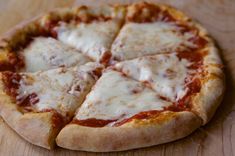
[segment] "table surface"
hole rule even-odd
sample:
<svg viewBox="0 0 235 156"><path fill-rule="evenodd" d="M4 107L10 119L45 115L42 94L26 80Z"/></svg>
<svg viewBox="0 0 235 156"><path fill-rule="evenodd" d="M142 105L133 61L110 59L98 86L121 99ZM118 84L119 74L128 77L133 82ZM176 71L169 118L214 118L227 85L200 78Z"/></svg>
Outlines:
<svg viewBox="0 0 235 156"><path fill-rule="evenodd" d="M194 19L198 21L206 28L207 28L212 37L217 41L218 46L221 50L221 56L223 59L225 67L227 86L226 93L223 101L212 120L205 126L200 128L188 137L174 142L152 147L122 152L106 153L94 153L74 151L67 150L60 148L50 151L33 145L24 140L8 127L0 117L0 154L5 156L12 155L38 156L45 155L65 155L69 156L78 155L140 155L162 155L166 156L175 155L188 155L192 156L201 155L226 156L235 155L235 90L234 86L235 82L235 0L161 0L151 0L156 2L160 2L172 5L183 11ZM137 0L98 0L100 1L92 0L25 0L0 0L0 35L12 27L23 20L28 19L38 14L52 9L53 8L78 5L84 4L89 5L99 5L105 3L129 3Z"/></svg>

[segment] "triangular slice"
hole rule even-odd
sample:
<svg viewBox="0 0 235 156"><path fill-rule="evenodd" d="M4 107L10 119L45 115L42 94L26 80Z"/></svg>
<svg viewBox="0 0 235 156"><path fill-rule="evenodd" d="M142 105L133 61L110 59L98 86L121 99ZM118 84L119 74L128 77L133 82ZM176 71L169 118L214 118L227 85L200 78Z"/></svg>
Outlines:
<svg viewBox="0 0 235 156"><path fill-rule="evenodd" d="M61 41L78 49L88 56L97 61L105 62L109 59L110 55L110 48L113 41L119 30L124 19L125 8L122 6L111 7L105 6L107 7L96 8L92 8L82 7L78 8L76 14L76 18L74 21L66 22L60 22L54 29L57 34L57 38Z"/></svg>
<svg viewBox="0 0 235 156"><path fill-rule="evenodd" d="M75 150L98 151L115 151L153 145L177 139L190 133L200 125L200 120L192 113L184 111L180 112L169 111L171 110L172 103L160 98L157 93L143 85L142 83L126 77L123 73L108 69L97 82L90 93L87 95L86 99L80 108L79 108L73 121L62 129L57 138L57 144L62 147ZM188 126L180 126L185 123Z"/></svg>
<svg viewBox="0 0 235 156"><path fill-rule="evenodd" d="M198 52L183 52L167 54L160 54L149 56L141 57L133 60L125 61L115 64L115 69L122 72L128 76L134 79L144 83L149 87L156 91L162 98L175 103L178 107L185 108L192 110L200 116L203 120L204 124L208 122L214 114L216 109L221 101L224 90L224 76L222 72L220 62L215 59L207 59L212 56L205 51ZM216 90L216 92L211 92L211 90Z"/></svg>
<svg viewBox="0 0 235 156"><path fill-rule="evenodd" d="M147 85L153 89L160 95L165 98L171 100L169 101L175 102L183 98L190 90L190 84L194 81L196 77L200 79L201 73L200 69L201 58L200 54L195 53L191 53L191 57L197 56L196 60L191 60L190 55L182 55L179 53L173 53L171 54L162 54L150 56L142 57L135 59L127 61L122 62L115 64L115 68L120 71L133 78L136 80L143 82ZM199 91L200 83L199 86L194 86L194 89Z"/></svg>
<svg viewBox="0 0 235 156"><path fill-rule="evenodd" d="M25 65L25 68L21 70L28 72L35 72L41 70L46 70L55 68L60 67L71 67L77 65L81 65L91 61L88 57L85 56L77 50L68 46L57 40L53 38L49 37L35 37L26 48L22 50L20 54L23 56L23 60Z"/></svg>
<svg viewBox="0 0 235 156"><path fill-rule="evenodd" d="M54 69L42 72L30 73L19 73L5 72L1 73L1 81L0 85L1 89L0 110L1 115L8 124L19 134L27 140L32 143L49 149L53 147L55 138L60 129L68 122L69 122L75 111L83 101L86 95L100 75L101 71L104 67L99 64L95 63L89 63L79 67Z"/></svg>
<svg viewBox="0 0 235 156"><path fill-rule="evenodd" d="M112 120L116 123L132 116L141 112L152 110L162 110L167 106L171 105L171 102L165 101L159 98L157 94L152 90L146 87L141 83L126 77L120 72L110 70L110 71L105 72L102 76L97 82L93 89L89 94L81 107L77 113L75 119L82 120L91 119ZM94 125L94 127L107 126L105 125Z"/></svg>
<svg viewBox="0 0 235 156"><path fill-rule="evenodd" d="M203 30L196 25L188 18L180 12L173 9L169 7L159 5L155 5L144 2L142 3L137 3L129 6L127 10L126 22L112 45L112 50L111 50L114 60L124 60L131 59L142 56L153 54L170 52L179 51L188 51L198 49L204 47L207 42L205 38L206 38Z"/></svg>

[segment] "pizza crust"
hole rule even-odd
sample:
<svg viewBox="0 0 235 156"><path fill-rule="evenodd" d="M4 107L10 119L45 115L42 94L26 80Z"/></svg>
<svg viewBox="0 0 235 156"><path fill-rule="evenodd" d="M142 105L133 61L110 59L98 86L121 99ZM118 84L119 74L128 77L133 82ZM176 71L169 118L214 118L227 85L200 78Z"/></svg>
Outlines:
<svg viewBox="0 0 235 156"><path fill-rule="evenodd" d="M203 120L203 125L204 125L210 121L210 120L213 116L216 110L222 101L224 95L226 83L225 85L225 76L223 70L223 64L221 58L220 58L218 49L215 44L211 37L208 34L207 30L206 30L198 24L194 23L197 27L199 29L200 35L202 35L208 42L208 46L203 49L203 50L207 52L207 55L203 58L203 62L204 70L206 71L206 75L202 77L201 81L201 85L202 87L199 93L196 94L192 99L192 111L202 118Z"/></svg>
<svg viewBox="0 0 235 156"><path fill-rule="evenodd" d="M3 85L0 81L0 114L7 123L12 128L25 139L31 143L51 150L55 144L55 139L57 135L56 141L59 146L74 150L81 150L97 152L119 151L155 145L173 141L186 136L202 125L206 124L211 119L222 99L225 88L225 77L221 68L222 62L219 56L218 51L212 40L208 35L207 31L198 24L191 20L183 13L169 6L156 4L161 7L168 10L176 19L194 26L199 29L199 35L207 39L209 46L205 48L210 52L204 58L204 64L206 67L207 74L203 78L201 91L192 98L192 112L165 112L156 118L149 120L134 120L118 127L109 127L95 128L82 126L75 124L67 124L62 130L56 129L52 126L52 120L53 112L35 113L27 113L23 114L12 101L9 96L3 92ZM71 18L75 12L79 12L79 9L65 9L60 11L59 10L53 11L48 14L39 16L18 25L3 36L0 40L0 61L6 59L3 54L8 53L19 45L24 43L30 35L38 35L40 27L44 27L49 20L54 19L58 19ZM110 13L107 9L103 14ZM93 10L94 14L100 12Z"/></svg>
<svg viewBox="0 0 235 156"><path fill-rule="evenodd" d="M153 119L143 120L134 120L123 125L118 127L106 127L98 128L86 127L75 124L69 124L64 128L61 131L57 137L56 141L58 146L69 149L74 150L80 150L96 152L100 152L119 151L144 147L160 144L176 140L185 137L191 133L201 125L201 119L192 113L184 111L185 112L165 112L161 114L157 117Z"/></svg>
<svg viewBox="0 0 235 156"><path fill-rule="evenodd" d="M3 35L0 39L0 50L3 51L3 50L10 51L16 47L17 45L22 44L27 40L29 36L38 33L38 22L42 15L40 15L32 19L30 19L20 23L17 25L12 29Z"/></svg>
<svg viewBox="0 0 235 156"><path fill-rule="evenodd" d="M222 69L220 69L211 65L208 68L209 75L208 73L201 81L202 84L201 85L202 87L199 93L196 94L192 99L192 111L202 118L203 120L203 125L204 125L210 121L210 120L213 116L217 108L221 102L222 101L225 90L225 77L222 71Z"/></svg>
<svg viewBox="0 0 235 156"><path fill-rule="evenodd" d="M26 140L33 144L49 149L52 149L55 145L55 138L59 131L59 129L53 127L52 122L53 112L31 113L26 113L24 114L18 110L17 106L12 101L10 97L3 92L3 85L1 81L0 83L0 114L10 127L15 130L18 134Z"/></svg>

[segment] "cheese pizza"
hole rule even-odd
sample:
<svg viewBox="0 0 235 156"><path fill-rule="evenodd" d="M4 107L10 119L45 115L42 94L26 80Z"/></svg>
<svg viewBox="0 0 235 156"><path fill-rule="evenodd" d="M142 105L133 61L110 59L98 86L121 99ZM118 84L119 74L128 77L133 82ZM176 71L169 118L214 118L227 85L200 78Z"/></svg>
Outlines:
<svg viewBox="0 0 235 156"><path fill-rule="evenodd" d="M209 122L222 100L225 88L223 65L216 47L206 30L179 11L167 5L140 2L135 4L92 7L85 6L55 10L18 25L0 39L0 114L9 126L25 139L31 143L48 149L52 149L56 145L67 149L100 152L120 151L156 145L176 140L187 136L201 126Z"/></svg>

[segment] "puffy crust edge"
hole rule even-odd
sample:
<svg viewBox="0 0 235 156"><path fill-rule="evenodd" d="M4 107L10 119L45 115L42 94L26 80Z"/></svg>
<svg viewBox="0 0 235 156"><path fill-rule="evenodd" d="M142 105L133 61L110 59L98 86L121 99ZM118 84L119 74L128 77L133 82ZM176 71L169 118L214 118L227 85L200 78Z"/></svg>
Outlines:
<svg viewBox="0 0 235 156"><path fill-rule="evenodd" d="M208 67L208 72L209 72L206 76L202 78L201 83L202 88L201 88L200 92L195 95L192 99L192 111L203 119L203 123L204 125L210 121L210 120L213 116L217 108L220 104L222 101L225 90L225 77L222 71L222 69L220 69L211 65L209 66Z"/></svg>
<svg viewBox="0 0 235 156"><path fill-rule="evenodd" d="M2 117L11 128L15 130L18 134L26 140L33 144L49 149L52 149L55 145L55 138L59 131L59 129L53 127L52 120L53 114L54 116L53 112L31 113L26 113L24 114L18 110L16 105L14 104L9 96L4 93L3 89L3 85L1 81L0 82L0 114Z"/></svg>
<svg viewBox="0 0 235 156"><path fill-rule="evenodd" d="M203 63L205 75L201 78L201 85L202 87L199 93L192 97L192 111L203 119L203 125L204 125L210 121L216 111L216 110L222 101L224 94L226 86L225 81L225 76L223 70L223 64L219 54L218 48L216 46L213 40L208 34L207 30L204 28L199 24L194 22L195 21L190 21L195 27L199 29L199 35L206 39L208 41L208 45L201 51L205 51L206 55L203 59Z"/></svg>
<svg viewBox="0 0 235 156"><path fill-rule="evenodd" d="M39 27L38 22L42 15L40 15L36 17L28 20L26 20L18 24L12 29L11 29L1 36L0 41L0 48L1 52L4 51L11 51L16 45L24 43L27 39L29 35L33 35L37 34L39 30L38 29Z"/></svg>
<svg viewBox="0 0 235 156"><path fill-rule="evenodd" d="M203 119L203 125L204 125L209 122L215 113L223 98L226 86L225 81L225 76L223 70L223 64L219 54L218 48L216 46L213 40L208 34L207 30L203 28L200 24L193 22L193 23L199 30L199 34L205 38L208 42L208 46L201 50L206 52L207 54L203 59L203 63L205 75L201 78L201 85L202 87L199 93L196 94L192 99L192 111L198 115Z"/></svg>
<svg viewBox="0 0 235 156"><path fill-rule="evenodd" d="M69 124L61 130L56 140L58 146L69 149L74 150L79 150L97 152L102 152L119 151L133 149L143 147L151 146L168 142L176 140L185 137L191 133L201 125L201 119L194 114L193 113L184 111L185 112L166 112L162 113L157 117L153 119L143 120L134 120L119 127L109 127L95 128L82 126L75 124Z"/></svg>
<svg viewBox="0 0 235 156"><path fill-rule="evenodd" d="M176 14L173 16L183 21L188 22L193 26L195 26L199 31L199 35L206 39L208 42L208 46L201 50L203 51L207 51L207 55L203 58L203 65L205 68L206 75L201 79L201 85L202 87L199 93L196 94L192 99L192 111L200 117L201 117L203 121L203 125L204 125L210 121L214 114L216 110L222 101L225 90L225 76L222 69L223 65L221 58L220 58L218 49L215 44L212 38L209 36L208 31L199 24L187 17L184 13L169 6L165 5L161 5L161 7L165 7L172 15Z"/></svg>

